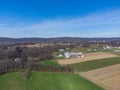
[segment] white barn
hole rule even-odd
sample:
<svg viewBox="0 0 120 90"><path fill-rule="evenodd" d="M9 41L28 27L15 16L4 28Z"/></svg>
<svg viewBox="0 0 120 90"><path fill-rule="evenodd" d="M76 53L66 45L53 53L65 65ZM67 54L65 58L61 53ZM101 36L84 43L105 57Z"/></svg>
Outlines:
<svg viewBox="0 0 120 90"><path fill-rule="evenodd" d="M65 58L78 57L84 57L83 53L81 52L76 53L70 52L65 52L64 55Z"/></svg>

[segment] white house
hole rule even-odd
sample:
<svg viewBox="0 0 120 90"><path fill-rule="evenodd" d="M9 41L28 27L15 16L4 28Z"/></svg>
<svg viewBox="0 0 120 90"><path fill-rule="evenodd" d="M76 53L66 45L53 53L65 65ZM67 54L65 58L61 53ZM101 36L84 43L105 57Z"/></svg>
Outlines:
<svg viewBox="0 0 120 90"><path fill-rule="evenodd" d="M15 58L14 61L17 62L21 62L22 60L22 58Z"/></svg>
<svg viewBox="0 0 120 90"><path fill-rule="evenodd" d="M57 57L61 58L65 56L63 54L59 54Z"/></svg>
<svg viewBox="0 0 120 90"><path fill-rule="evenodd" d="M109 49L111 49L111 47L107 45L105 46L103 46L103 48L104 50Z"/></svg>
<svg viewBox="0 0 120 90"><path fill-rule="evenodd" d="M70 58L71 56L72 55L68 52L65 52L64 55L65 58Z"/></svg>
<svg viewBox="0 0 120 90"><path fill-rule="evenodd" d="M63 52L65 50L63 49L59 49L60 52Z"/></svg>
<svg viewBox="0 0 120 90"><path fill-rule="evenodd" d="M70 52L65 52L64 55L65 58L78 57L84 57L83 53L81 52L76 53Z"/></svg>

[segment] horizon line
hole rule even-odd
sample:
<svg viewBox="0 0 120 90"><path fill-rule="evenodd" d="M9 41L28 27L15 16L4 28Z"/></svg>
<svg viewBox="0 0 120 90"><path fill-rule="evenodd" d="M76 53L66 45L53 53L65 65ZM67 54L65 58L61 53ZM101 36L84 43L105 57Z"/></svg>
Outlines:
<svg viewBox="0 0 120 90"><path fill-rule="evenodd" d="M60 37L0 37L1 38L6 38L17 39L30 38L39 38L37 39L41 38L45 39L54 38L120 38L120 36L118 37L112 37L114 36L110 37L80 37L68 36L62 36Z"/></svg>

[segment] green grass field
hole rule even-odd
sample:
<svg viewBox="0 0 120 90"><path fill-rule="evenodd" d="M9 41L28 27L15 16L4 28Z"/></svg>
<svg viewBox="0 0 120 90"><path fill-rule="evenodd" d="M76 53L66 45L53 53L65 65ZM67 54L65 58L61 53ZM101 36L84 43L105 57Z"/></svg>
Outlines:
<svg viewBox="0 0 120 90"><path fill-rule="evenodd" d="M45 61L40 61L40 64L46 65L59 66L61 65L59 64L58 63L56 60L43 60Z"/></svg>
<svg viewBox="0 0 120 90"><path fill-rule="evenodd" d="M98 60L88 61L74 64L69 65L74 68L75 71L84 72L82 71L87 71L100 68L106 67L111 65L120 64L120 57L116 57L114 58L110 58Z"/></svg>
<svg viewBox="0 0 120 90"><path fill-rule="evenodd" d="M26 82L25 81L22 77L20 73L11 73L7 74L0 76L0 90L26 90L26 88L25 85L26 87Z"/></svg>
<svg viewBox="0 0 120 90"><path fill-rule="evenodd" d="M32 71L31 76L28 80L24 80L21 75L20 73L11 73L0 76L0 90L104 90L104 89L94 84L80 76L75 74L63 74L49 73L33 72Z"/></svg>

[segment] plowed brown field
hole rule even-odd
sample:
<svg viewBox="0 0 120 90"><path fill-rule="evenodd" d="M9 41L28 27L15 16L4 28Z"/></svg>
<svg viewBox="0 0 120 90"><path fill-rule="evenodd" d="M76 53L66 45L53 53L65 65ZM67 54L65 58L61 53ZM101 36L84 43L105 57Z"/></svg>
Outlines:
<svg viewBox="0 0 120 90"><path fill-rule="evenodd" d="M94 70L81 73L79 74L91 81L103 87L107 90L120 90L120 64L116 64L118 65L114 65L107 67L103 68Z"/></svg>
<svg viewBox="0 0 120 90"><path fill-rule="evenodd" d="M98 60L106 58L118 57L118 56L113 54L101 52L95 52L93 53L88 53L84 54L84 57L82 58L72 58L68 59L58 60L58 63L63 64L61 65L72 64L86 61L94 60Z"/></svg>

